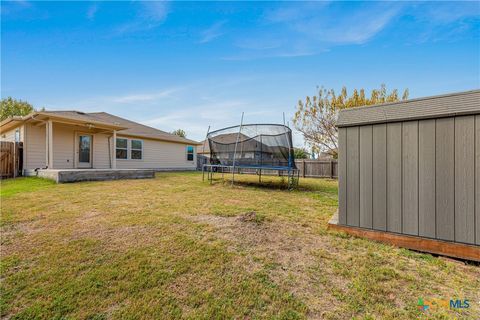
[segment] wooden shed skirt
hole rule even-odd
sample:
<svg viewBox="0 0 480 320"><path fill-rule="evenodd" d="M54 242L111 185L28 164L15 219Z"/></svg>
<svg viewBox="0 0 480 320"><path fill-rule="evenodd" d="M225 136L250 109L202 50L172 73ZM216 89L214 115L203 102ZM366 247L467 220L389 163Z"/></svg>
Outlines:
<svg viewBox="0 0 480 320"><path fill-rule="evenodd" d="M399 247L446 256L473 261L480 262L480 246L458 243L420 237L375 230L343 225L338 224L338 215L336 214L329 222L328 229L344 232L350 235L393 245Z"/></svg>

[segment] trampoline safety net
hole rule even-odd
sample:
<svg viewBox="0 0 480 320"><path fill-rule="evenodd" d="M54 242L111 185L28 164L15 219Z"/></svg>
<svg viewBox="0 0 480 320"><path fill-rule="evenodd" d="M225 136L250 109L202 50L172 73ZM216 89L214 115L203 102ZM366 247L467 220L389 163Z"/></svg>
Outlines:
<svg viewBox="0 0 480 320"><path fill-rule="evenodd" d="M258 168L263 169L268 169L289 170L296 169L292 144L292 132L290 128L286 126L277 124L247 124L249 125L236 126L222 129L209 133L207 137L211 153L210 158L211 164L215 165Z"/></svg>

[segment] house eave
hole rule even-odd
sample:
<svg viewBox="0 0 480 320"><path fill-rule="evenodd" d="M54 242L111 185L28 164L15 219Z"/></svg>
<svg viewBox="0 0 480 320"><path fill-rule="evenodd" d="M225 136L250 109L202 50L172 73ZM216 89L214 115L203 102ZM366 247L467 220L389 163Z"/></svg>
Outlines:
<svg viewBox="0 0 480 320"><path fill-rule="evenodd" d="M85 126L85 127L112 130L123 130L128 128L126 127L117 125L93 120L88 121L75 119L68 117L62 117L57 115L53 115L48 113L38 112L36 115L35 120L40 120L42 121L51 120L54 122L68 124Z"/></svg>

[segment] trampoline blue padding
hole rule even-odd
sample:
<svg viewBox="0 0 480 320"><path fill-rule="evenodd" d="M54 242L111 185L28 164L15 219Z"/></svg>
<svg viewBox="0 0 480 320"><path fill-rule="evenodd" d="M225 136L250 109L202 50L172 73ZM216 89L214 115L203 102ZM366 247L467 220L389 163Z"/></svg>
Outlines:
<svg viewBox="0 0 480 320"><path fill-rule="evenodd" d="M233 167L238 168L252 169L267 170L280 170L285 171L296 170L296 168L284 166L277 166L259 165L236 165Z"/></svg>

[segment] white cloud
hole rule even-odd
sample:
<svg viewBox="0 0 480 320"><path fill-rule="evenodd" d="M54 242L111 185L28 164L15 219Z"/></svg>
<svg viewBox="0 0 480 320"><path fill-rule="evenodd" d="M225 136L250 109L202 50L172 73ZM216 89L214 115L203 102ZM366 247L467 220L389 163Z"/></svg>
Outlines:
<svg viewBox="0 0 480 320"><path fill-rule="evenodd" d="M244 60L277 57L294 57L314 55L327 51L334 46L348 44L362 44L368 42L383 30L396 17L400 14L404 5L396 3L381 3L353 4L346 15L344 5L340 6L336 3L320 2L293 3L287 3L278 8L266 10L259 27L252 33L241 35L233 44L240 49L232 56L225 57L224 60Z"/></svg>
<svg viewBox="0 0 480 320"><path fill-rule="evenodd" d="M33 7L32 3L28 1L22 0L16 0L12 1L2 1L0 7L0 12L2 16L7 16L11 14L20 13L27 9L32 9Z"/></svg>
<svg viewBox="0 0 480 320"><path fill-rule="evenodd" d="M480 5L478 1L473 2L439 2L434 5L426 3L422 3L409 7L407 13L415 18L415 23L419 24L423 27L410 39L409 44L415 43L435 42L442 41L453 42L461 40L463 36L468 36L471 30L479 28L480 16ZM477 21L468 21L473 19Z"/></svg>
<svg viewBox="0 0 480 320"><path fill-rule="evenodd" d="M395 21L400 21L399 28L411 28L412 18L422 24L422 28L416 27L398 35L400 41L418 42L461 39L462 33L466 34L468 30L474 28L472 23L461 23L467 19L480 19L480 5L476 2L459 2L419 3L382 1L384 2L353 2L348 4L335 2L306 2L284 3L272 5L264 11L258 26L253 31L238 34L233 43L237 50L232 54L223 58L223 60L247 60L277 57L281 58L306 56L319 54L340 45L361 45L369 42L376 38ZM408 15L409 19L399 20ZM409 38L404 37L408 32Z"/></svg>
<svg viewBox="0 0 480 320"><path fill-rule="evenodd" d="M167 17L169 13L169 6L168 2L164 1L142 1L135 17L132 21L127 22L118 26L114 30L114 35L123 35L127 33L132 33L146 31L154 29L163 24Z"/></svg>
<svg viewBox="0 0 480 320"><path fill-rule="evenodd" d="M401 8L398 4L390 7L385 7L381 6L377 8L366 10L361 10L346 17L340 17L336 18L336 22L329 25L325 25L319 21L313 20L295 23L295 29L300 32L312 37L315 40L332 44L362 44L370 40L385 28L399 13Z"/></svg>
<svg viewBox="0 0 480 320"><path fill-rule="evenodd" d="M220 21L213 24L213 25L201 32L201 38L198 43L204 44L202 43L207 43L221 36L226 33L221 28L225 25L226 21Z"/></svg>
<svg viewBox="0 0 480 320"><path fill-rule="evenodd" d="M31 5L32 4L28 1L24 0L14 0L13 2L25 7L30 7Z"/></svg>
<svg viewBox="0 0 480 320"><path fill-rule="evenodd" d="M478 1L474 1L468 2L463 1L460 3L447 1L449 2L439 2L434 5L428 5L424 4L414 7L419 10L415 12L417 17L421 19L435 23L442 24L446 24L467 18L480 16L480 5Z"/></svg>
<svg viewBox="0 0 480 320"><path fill-rule="evenodd" d="M169 7L167 2L165 1L144 1L140 3L143 5L143 9L141 15L145 18L155 21L159 22L163 22L166 19L169 12Z"/></svg>
<svg viewBox="0 0 480 320"><path fill-rule="evenodd" d="M179 88L171 88L173 89L168 89L156 92L150 93L143 93L124 95L116 97L112 97L111 100L112 102L121 103L133 103L151 101L155 101L163 98L170 97L176 92L180 90Z"/></svg>
<svg viewBox="0 0 480 320"><path fill-rule="evenodd" d="M270 9L266 10L263 16L264 21L268 23L289 23L295 21L301 20L307 18L313 18L319 15L324 8L328 6L330 2L328 1L323 1L321 2L315 2L289 3L287 2L282 4L281 8Z"/></svg>
<svg viewBox="0 0 480 320"><path fill-rule="evenodd" d="M94 19L96 14L98 10L98 5L99 4L95 3L88 7L86 16L88 20L92 20Z"/></svg>

